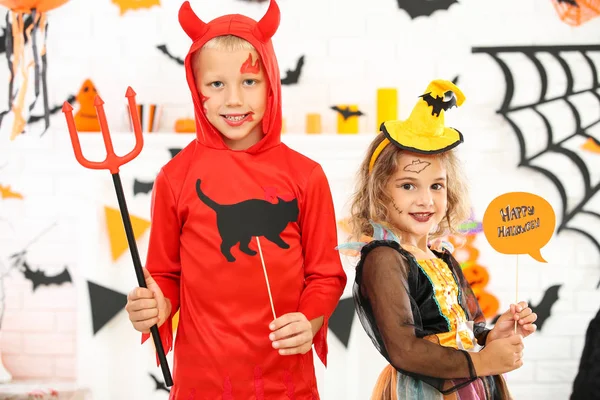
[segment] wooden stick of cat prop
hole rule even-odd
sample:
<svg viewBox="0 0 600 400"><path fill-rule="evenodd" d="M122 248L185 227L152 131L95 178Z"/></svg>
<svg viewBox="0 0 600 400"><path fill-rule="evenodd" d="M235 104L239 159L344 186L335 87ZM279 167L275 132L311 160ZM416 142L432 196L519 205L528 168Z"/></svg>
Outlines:
<svg viewBox="0 0 600 400"><path fill-rule="evenodd" d="M537 261L546 263L540 252L541 248L546 245L554 233L556 218L552 206L543 198L534 194L526 192L508 192L497 197L488 205L483 218L483 230L487 240L494 249L500 253L516 255L516 304L518 304L518 290L519 254L528 254ZM517 331L517 321L515 321L515 334Z"/></svg>
<svg viewBox="0 0 600 400"><path fill-rule="evenodd" d="M258 236L256 236L257 243L260 257L262 265L266 283L270 301L270 303L274 319L277 319L276 314L274 309L274 305L271 292L268 276L265 264L261 246L260 241Z"/></svg>

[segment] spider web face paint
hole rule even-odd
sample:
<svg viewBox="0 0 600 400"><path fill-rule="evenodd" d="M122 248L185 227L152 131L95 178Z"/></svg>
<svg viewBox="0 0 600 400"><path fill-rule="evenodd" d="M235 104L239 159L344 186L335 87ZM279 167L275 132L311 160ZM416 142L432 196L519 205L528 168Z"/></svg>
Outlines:
<svg viewBox="0 0 600 400"><path fill-rule="evenodd" d="M260 63L258 57L257 59L254 65L253 66L252 59L252 55L253 54L249 53L248 59L243 63L240 69L240 73L244 74L245 73L249 73L258 74L260 71Z"/></svg>
<svg viewBox="0 0 600 400"><path fill-rule="evenodd" d="M520 149L520 166L527 167L544 175L556 186L562 201L561 211L558 215L557 233L566 230L577 232L588 238L600 253L600 178L594 178L592 172L599 170L589 166L600 162L595 154L581 149L582 144L591 139L597 141L599 124L600 96L596 91L599 87L598 68L591 53L600 51L600 45L574 45L565 46L474 47L471 52L488 54L502 70L506 84L505 97L498 111L512 128L517 136ZM523 69L515 64L513 68L510 61L518 58L522 62L523 56L530 61L539 75L540 87L539 95L534 99L515 104L516 78ZM575 81L583 74L579 69L576 76L572 70L572 61L575 56L590 69L591 81L584 86ZM564 179L568 174L561 170L565 161L574 164L578 169L583 188L572 187L576 179ZM562 73L566 79L565 89L556 94L556 85L549 85L549 81L556 79L555 74ZM538 122L545 129L546 143L539 148L540 137L536 137L537 129L532 129L532 119ZM565 127L563 121L572 121L573 127ZM582 107L582 101L588 101Z"/></svg>

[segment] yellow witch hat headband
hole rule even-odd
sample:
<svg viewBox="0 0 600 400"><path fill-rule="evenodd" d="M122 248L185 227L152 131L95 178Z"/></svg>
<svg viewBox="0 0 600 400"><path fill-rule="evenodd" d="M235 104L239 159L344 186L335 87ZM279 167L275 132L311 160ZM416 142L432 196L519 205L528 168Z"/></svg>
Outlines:
<svg viewBox="0 0 600 400"><path fill-rule="evenodd" d="M463 135L457 130L444 125L444 112L455 106L461 106L465 99L464 93L454 84L446 80L434 80L428 86L424 94L420 96L408 119L404 120L390 121L383 122L380 128L385 137L373 154L370 161L369 172L371 172L378 157L385 147L391 143L402 149L415 153L426 154L437 154L450 150L463 142Z"/></svg>

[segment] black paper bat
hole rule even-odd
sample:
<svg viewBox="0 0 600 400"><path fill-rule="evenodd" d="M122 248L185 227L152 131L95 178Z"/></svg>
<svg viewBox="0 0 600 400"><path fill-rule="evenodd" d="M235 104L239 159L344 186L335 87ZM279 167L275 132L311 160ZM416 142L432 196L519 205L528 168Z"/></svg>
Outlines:
<svg viewBox="0 0 600 400"><path fill-rule="evenodd" d="M438 96L432 97L431 93L427 93L421 96L428 105L432 107L432 115L438 116L442 110L446 111L453 107L456 107L456 99L452 91L447 91L443 97ZM444 101L444 97L450 96L450 100Z"/></svg>
<svg viewBox="0 0 600 400"><path fill-rule="evenodd" d="M28 123L34 123L45 118L45 116L43 115L35 116L37 115L31 115L28 120ZM63 104L54 107L49 110L49 115L52 115L62 111ZM72 104L76 101L76 96L74 95L70 95L67 99L66 101Z"/></svg>
<svg viewBox="0 0 600 400"><path fill-rule="evenodd" d="M184 65L184 60L173 55L169 52L166 45L164 44L156 46L158 50L159 50L168 57L176 62L181 65Z"/></svg>
<svg viewBox="0 0 600 400"><path fill-rule="evenodd" d="M150 376L153 380L156 386L155 389L156 391L161 390L163 390L167 392L170 392L170 389L166 387L165 383L159 380L151 373L149 373Z"/></svg>
<svg viewBox="0 0 600 400"><path fill-rule="evenodd" d="M420 16L429 16L437 10L444 10L448 9L451 5L459 2L455 0L397 0L399 8L404 9L409 15L412 19L416 18Z"/></svg>
<svg viewBox="0 0 600 400"><path fill-rule="evenodd" d="M20 264L20 269L23 273L25 278L31 281L33 285L33 291L35 291L39 286L60 285L64 283L71 282L72 284L72 279L68 270L66 267L62 272L56 275L48 276L43 270L33 270L24 258L25 254L24 251L12 255L11 258L15 258L15 264Z"/></svg>
<svg viewBox="0 0 600 400"><path fill-rule="evenodd" d="M537 319L535 323L540 331L541 330L546 320L550 317L551 313L551 308L556 302L559 298L558 294L559 290L562 285L554 285L546 289L546 290L541 301L535 306L531 304L531 300L529 303L530 307L537 315Z"/></svg>
<svg viewBox="0 0 600 400"><path fill-rule="evenodd" d="M349 107L341 108L338 106L331 106L330 108L335 111L336 111L342 115L345 121L346 120L353 116L359 116L366 115L361 111L359 110L355 111L351 111Z"/></svg>
<svg viewBox="0 0 600 400"><path fill-rule="evenodd" d="M154 181L145 182L135 179L134 182L133 189L134 195L141 193L147 194L151 192L154 184Z"/></svg>
<svg viewBox="0 0 600 400"><path fill-rule="evenodd" d="M282 85L287 85L296 84L299 82L299 78L304 64L304 55L303 55L298 59L297 64L295 70L291 70L291 69L286 70L286 76L280 80Z"/></svg>

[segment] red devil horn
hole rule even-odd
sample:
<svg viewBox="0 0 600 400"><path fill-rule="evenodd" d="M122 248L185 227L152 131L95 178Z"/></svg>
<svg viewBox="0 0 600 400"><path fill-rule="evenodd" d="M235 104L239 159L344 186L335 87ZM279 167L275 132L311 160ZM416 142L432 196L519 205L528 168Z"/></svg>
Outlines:
<svg viewBox="0 0 600 400"><path fill-rule="evenodd" d="M264 42L270 40L277 30L279 26L280 20L280 11L278 6L275 0L271 0L268 9L266 13L262 18L257 24L256 29L259 32L256 32L258 37Z"/></svg>
<svg viewBox="0 0 600 400"><path fill-rule="evenodd" d="M202 21L194 12L191 7L189 1L185 1L180 8L178 16L180 24L183 29L190 38L194 41L201 37L205 32L207 28L207 24Z"/></svg>

